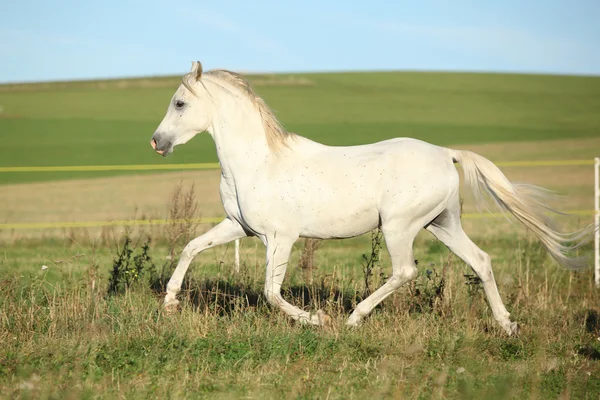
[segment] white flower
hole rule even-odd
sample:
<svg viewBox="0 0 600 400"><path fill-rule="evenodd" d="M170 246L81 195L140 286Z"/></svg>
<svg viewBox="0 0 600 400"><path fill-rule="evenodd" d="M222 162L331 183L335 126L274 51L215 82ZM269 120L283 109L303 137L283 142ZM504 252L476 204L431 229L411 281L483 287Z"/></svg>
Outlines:
<svg viewBox="0 0 600 400"><path fill-rule="evenodd" d="M45 270L49 268L48 267L47 265L42 265L41 268L41 270Z"/></svg>
<svg viewBox="0 0 600 400"><path fill-rule="evenodd" d="M22 382L19 384L19 388L22 390L30 390L34 389L34 384L28 381L24 381L26 382Z"/></svg>
<svg viewBox="0 0 600 400"><path fill-rule="evenodd" d="M19 384L19 388L22 390L33 390L35 387L35 383L37 383L40 379L39 375L34 374L28 379L29 380L23 381Z"/></svg>

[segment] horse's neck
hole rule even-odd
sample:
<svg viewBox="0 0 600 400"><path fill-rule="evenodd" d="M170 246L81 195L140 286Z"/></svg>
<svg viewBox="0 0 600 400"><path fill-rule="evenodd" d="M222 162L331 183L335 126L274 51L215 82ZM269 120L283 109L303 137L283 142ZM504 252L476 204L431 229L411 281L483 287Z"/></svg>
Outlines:
<svg viewBox="0 0 600 400"><path fill-rule="evenodd" d="M224 176L228 176L237 181L243 180L245 176L251 175L258 168L270 162L274 156L268 145L261 116L251 105L247 104L235 108L225 109L218 115L209 131L214 140L219 160ZM228 105L233 106L233 102Z"/></svg>

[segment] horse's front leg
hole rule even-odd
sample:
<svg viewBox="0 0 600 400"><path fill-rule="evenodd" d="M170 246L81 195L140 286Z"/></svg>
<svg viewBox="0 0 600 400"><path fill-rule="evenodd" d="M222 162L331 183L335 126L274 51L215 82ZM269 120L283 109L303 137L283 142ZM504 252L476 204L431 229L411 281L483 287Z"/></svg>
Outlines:
<svg viewBox="0 0 600 400"><path fill-rule="evenodd" d="M281 287L286 271L292 247L297 238L283 238L279 236L267 239L266 270L266 275L264 293L268 301L271 305L279 308L294 319L302 323L307 323L313 325L326 325L332 320L321 309L313 314L302 310L296 307L284 300L281 294Z"/></svg>
<svg viewBox="0 0 600 400"><path fill-rule="evenodd" d="M164 300L164 306L167 308L177 306L178 302L176 296L181 288L185 274L192 260L196 255L205 250L221 244L225 244L237 239L248 236L239 223L233 220L227 218L202 235L194 239L187 244L182 253L177 266L167 285L167 293Z"/></svg>

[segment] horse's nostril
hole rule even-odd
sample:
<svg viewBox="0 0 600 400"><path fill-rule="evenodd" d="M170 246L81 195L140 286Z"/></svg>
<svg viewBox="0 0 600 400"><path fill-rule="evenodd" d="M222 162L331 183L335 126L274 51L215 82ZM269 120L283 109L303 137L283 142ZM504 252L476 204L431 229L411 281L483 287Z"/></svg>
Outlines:
<svg viewBox="0 0 600 400"><path fill-rule="evenodd" d="M157 147L157 143L155 139L154 138L151 140L151 144L152 148L156 150Z"/></svg>

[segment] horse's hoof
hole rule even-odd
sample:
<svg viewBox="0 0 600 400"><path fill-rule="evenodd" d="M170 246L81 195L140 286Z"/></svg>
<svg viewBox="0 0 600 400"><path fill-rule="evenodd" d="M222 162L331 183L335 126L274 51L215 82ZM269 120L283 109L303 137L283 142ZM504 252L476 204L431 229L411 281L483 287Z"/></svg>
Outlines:
<svg viewBox="0 0 600 400"><path fill-rule="evenodd" d="M321 326L330 326L332 325L332 321L331 317L326 314L323 310L318 310L316 314L317 315L318 323Z"/></svg>
<svg viewBox="0 0 600 400"><path fill-rule="evenodd" d="M164 311L168 314L173 314L179 311L180 306L180 302L175 298L164 303L163 308L164 306Z"/></svg>
<svg viewBox="0 0 600 400"><path fill-rule="evenodd" d="M519 333L519 328L517 322L512 322L506 330L508 336L517 336Z"/></svg>
<svg viewBox="0 0 600 400"><path fill-rule="evenodd" d="M353 314L354 315L351 315L346 323L347 326L349 327L356 328L362 325L362 319L358 317Z"/></svg>
<svg viewBox="0 0 600 400"><path fill-rule="evenodd" d="M519 328L516 322L512 322L508 321L506 323L502 323L501 325L504 330L509 337L517 336L519 332Z"/></svg>

